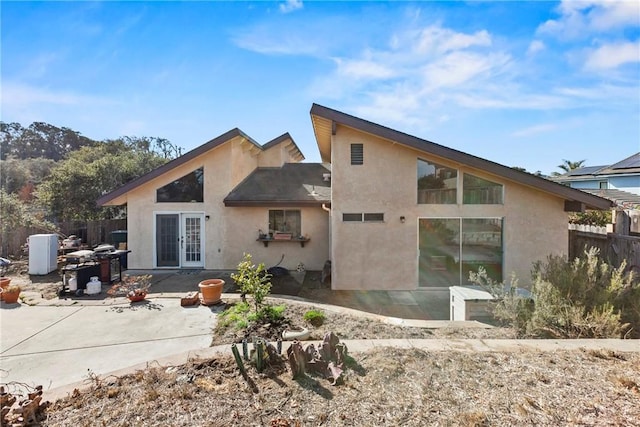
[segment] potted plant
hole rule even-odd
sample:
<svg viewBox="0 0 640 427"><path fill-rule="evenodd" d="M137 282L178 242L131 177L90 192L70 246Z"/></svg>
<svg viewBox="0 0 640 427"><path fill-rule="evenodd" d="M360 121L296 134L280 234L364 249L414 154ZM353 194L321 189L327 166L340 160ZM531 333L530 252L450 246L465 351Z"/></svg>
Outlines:
<svg viewBox="0 0 640 427"><path fill-rule="evenodd" d="M6 287L1 288L2 301L9 304L13 303L17 303L21 290L20 286L13 284L15 285L9 285Z"/></svg>
<svg viewBox="0 0 640 427"><path fill-rule="evenodd" d="M148 293L148 289L150 288L152 276L150 275L144 275L132 276L126 275L121 281L113 285L107 292L108 295L115 296L125 296L132 302L136 302L144 300Z"/></svg>

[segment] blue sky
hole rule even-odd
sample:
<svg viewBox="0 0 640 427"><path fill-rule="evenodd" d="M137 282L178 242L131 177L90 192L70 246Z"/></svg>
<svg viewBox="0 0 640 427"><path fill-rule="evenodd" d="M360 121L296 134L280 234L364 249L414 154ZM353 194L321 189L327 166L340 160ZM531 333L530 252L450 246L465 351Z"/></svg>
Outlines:
<svg viewBox="0 0 640 427"><path fill-rule="evenodd" d="M585 160L587 165L611 164L640 150L640 3L635 1L493 2L5 2L1 3L2 120L27 125L36 120L71 128L93 139L115 138L122 135L163 137L189 150L237 126L262 144L289 131L309 161L320 161L308 112L314 102L498 163L551 174L564 159Z"/></svg>

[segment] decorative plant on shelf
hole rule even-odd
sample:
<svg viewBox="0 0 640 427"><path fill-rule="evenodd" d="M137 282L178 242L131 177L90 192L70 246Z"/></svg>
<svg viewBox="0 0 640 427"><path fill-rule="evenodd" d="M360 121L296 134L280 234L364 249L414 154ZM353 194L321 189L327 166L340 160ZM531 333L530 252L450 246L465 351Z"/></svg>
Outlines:
<svg viewBox="0 0 640 427"><path fill-rule="evenodd" d="M121 281L113 285L107 292L108 295L113 296L126 296L132 301L145 299L151 284L152 275L144 275L132 276L126 275Z"/></svg>

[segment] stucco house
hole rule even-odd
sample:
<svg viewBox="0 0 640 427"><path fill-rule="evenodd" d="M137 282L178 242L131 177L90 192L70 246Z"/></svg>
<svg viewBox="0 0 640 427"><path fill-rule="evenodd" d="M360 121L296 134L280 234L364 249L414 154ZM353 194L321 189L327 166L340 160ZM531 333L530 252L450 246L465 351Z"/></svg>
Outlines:
<svg viewBox="0 0 640 427"><path fill-rule="evenodd" d="M322 163L303 163L304 157L288 133L261 146L237 128L226 133L99 199L99 205L128 205L129 267L137 269L183 268L233 269L246 251L268 266L280 264L292 270L301 262L309 270L321 270L327 260L332 260L332 289L381 289L410 290L466 284L468 272L482 266L498 281L514 272L524 281L528 280L532 263L549 255L567 252L567 211L611 208L611 201L422 139L316 104L311 107L311 119Z"/></svg>

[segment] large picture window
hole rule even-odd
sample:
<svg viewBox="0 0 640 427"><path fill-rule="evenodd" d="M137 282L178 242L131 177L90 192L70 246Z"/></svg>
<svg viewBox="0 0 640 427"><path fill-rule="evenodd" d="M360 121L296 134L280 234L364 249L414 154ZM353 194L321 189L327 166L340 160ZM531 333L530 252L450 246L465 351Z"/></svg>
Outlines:
<svg viewBox="0 0 640 427"><path fill-rule="evenodd" d="M157 191L156 199L158 203L169 202L203 202L204 187L203 184L203 168L200 168L160 188Z"/></svg>
<svg viewBox="0 0 640 427"><path fill-rule="evenodd" d="M269 210L269 232L273 234L278 233L290 233L294 237L301 236L301 215L300 210Z"/></svg>
<svg viewBox="0 0 640 427"><path fill-rule="evenodd" d="M457 170L428 161L420 159L418 159L417 170L417 202L420 204L457 204Z"/></svg>
<svg viewBox="0 0 640 427"><path fill-rule="evenodd" d="M484 268L487 272L488 276L497 281L502 281L502 269L503 241L502 236L503 222L502 218L420 218L419 223L419 285L425 287L442 287L467 285L470 271L477 272L480 267Z"/></svg>
<svg viewBox="0 0 640 427"><path fill-rule="evenodd" d="M477 177L473 175L465 173L463 176L463 204L503 204L503 185Z"/></svg>

